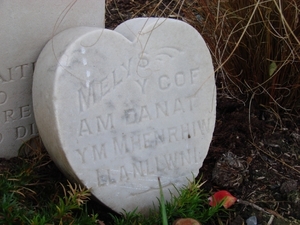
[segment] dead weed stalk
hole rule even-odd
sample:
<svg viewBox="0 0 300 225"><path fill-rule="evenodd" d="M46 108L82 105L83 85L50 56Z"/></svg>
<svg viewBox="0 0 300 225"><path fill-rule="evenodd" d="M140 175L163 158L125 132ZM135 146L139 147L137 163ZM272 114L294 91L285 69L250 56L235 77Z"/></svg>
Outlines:
<svg viewBox="0 0 300 225"><path fill-rule="evenodd" d="M253 95L254 100L261 108L277 112L286 112L297 111L300 107L300 103L299 99L300 95L300 26L299 22L300 0L252 0L248 1L236 0L231 1L223 0L199 0L194 2L194 12L190 13L185 13L189 23L196 27L203 36L209 47L216 65L216 69L227 89L228 94L238 96L244 95L243 101L249 101ZM199 17L198 23L194 18Z"/></svg>

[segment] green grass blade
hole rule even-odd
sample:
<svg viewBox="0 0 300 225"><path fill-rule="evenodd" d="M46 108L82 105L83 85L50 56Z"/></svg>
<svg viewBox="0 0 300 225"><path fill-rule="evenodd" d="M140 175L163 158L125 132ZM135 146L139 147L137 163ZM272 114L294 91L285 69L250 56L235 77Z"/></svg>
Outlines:
<svg viewBox="0 0 300 225"><path fill-rule="evenodd" d="M167 215L166 212L165 201L163 192L161 183L160 178L159 176L158 179L160 191L160 205L162 220L162 224L164 225L168 225Z"/></svg>

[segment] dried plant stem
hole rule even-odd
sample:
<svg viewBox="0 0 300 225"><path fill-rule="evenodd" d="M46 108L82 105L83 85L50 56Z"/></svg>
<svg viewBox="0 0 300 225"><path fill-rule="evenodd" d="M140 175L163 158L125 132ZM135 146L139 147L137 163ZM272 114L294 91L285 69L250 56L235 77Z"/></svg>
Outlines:
<svg viewBox="0 0 300 225"><path fill-rule="evenodd" d="M265 151L257 146L257 145L252 142L251 143L252 145L260 151L267 155L276 161L279 162L290 169L295 171L296 172L300 174L300 171L289 165L283 161L278 159Z"/></svg>
<svg viewBox="0 0 300 225"><path fill-rule="evenodd" d="M280 15L283 22L284 20L284 24L288 29L290 33L291 35L292 33L292 35L297 43L298 43L299 46L300 44L299 37L296 37L293 31L286 20L286 19L282 12L282 7L278 5L277 1L273 0L274 3L277 9L280 13ZM297 52L296 51L296 53L297 55L300 60L299 54L298 56Z"/></svg>
<svg viewBox="0 0 300 225"><path fill-rule="evenodd" d="M237 202L244 205L253 207L254 208L260 211L269 215L271 215L270 220L268 221L273 221L275 215L278 218L282 218L283 220L283 218L280 214L273 210L267 209L265 209L251 202L240 199L238 199Z"/></svg>
<svg viewBox="0 0 300 225"><path fill-rule="evenodd" d="M239 199L238 198L237 202L244 205L253 207L254 208L267 214L272 214L270 213L261 207L251 202Z"/></svg>
<svg viewBox="0 0 300 225"><path fill-rule="evenodd" d="M257 11L257 9L260 3L260 0L258 0L249 19L242 33L234 47L229 56L223 61L221 65L218 66L216 70L218 70L224 66L224 64L226 64L230 58L231 58L235 51L237 49L247 30L247 29L251 23L256 11Z"/></svg>

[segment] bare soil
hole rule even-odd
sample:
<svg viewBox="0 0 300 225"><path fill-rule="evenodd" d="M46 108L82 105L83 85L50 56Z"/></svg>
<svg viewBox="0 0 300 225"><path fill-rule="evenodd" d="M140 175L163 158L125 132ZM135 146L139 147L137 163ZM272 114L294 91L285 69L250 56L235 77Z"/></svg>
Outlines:
<svg viewBox="0 0 300 225"><path fill-rule="evenodd" d="M217 114L216 124L212 142L207 156L200 171L203 176L202 179L207 180L205 187L208 190L214 191L226 189L243 202L234 205L231 223L237 218L238 222L231 224L243 224L241 218L246 219L252 215L256 215L258 219L258 224L266 224L274 215L274 222L272 224L292 224L288 222L285 223L283 218L295 218L300 220L300 188L299 184L300 174L300 140L298 124L300 123L299 117L289 115L285 114L280 118L275 117L275 115L260 109L254 106L250 108L241 104L235 99L231 99L223 95L218 97ZM229 151L234 154L228 154Z"/></svg>

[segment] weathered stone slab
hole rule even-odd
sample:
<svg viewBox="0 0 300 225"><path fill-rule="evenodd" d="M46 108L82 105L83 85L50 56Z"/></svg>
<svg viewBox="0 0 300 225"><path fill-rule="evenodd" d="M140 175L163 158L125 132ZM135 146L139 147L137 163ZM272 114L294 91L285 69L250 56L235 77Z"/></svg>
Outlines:
<svg viewBox="0 0 300 225"><path fill-rule="evenodd" d="M104 27L104 18L105 0L62 0L58 1L40 0L36 1L26 0L2 0L0 3L0 99L0 157L10 158L17 155L18 150L23 142L37 135L37 129L35 124L32 103L31 91L33 70L35 62L40 52L46 43L56 34L65 29L78 26L87 26Z"/></svg>
<svg viewBox="0 0 300 225"><path fill-rule="evenodd" d="M42 139L52 158L66 175L90 188L93 194L101 201L114 210L120 212L124 209L128 211L137 208L143 212L152 206L152 202L156 203L159 196L158 182L157 177L161 178L166 198L170 198L168 189L175 192L172 183L178 188L187 183L187 178L197 175L209 148L215 123L216 92L214 80L214 73L210 54L201 36L194 28L183 22L170 19L151 19L132 19L120 25L115 31L85 27L70 29L59 34L45 46L37 62L33 84L33 103L37 125Z"/></svg>

